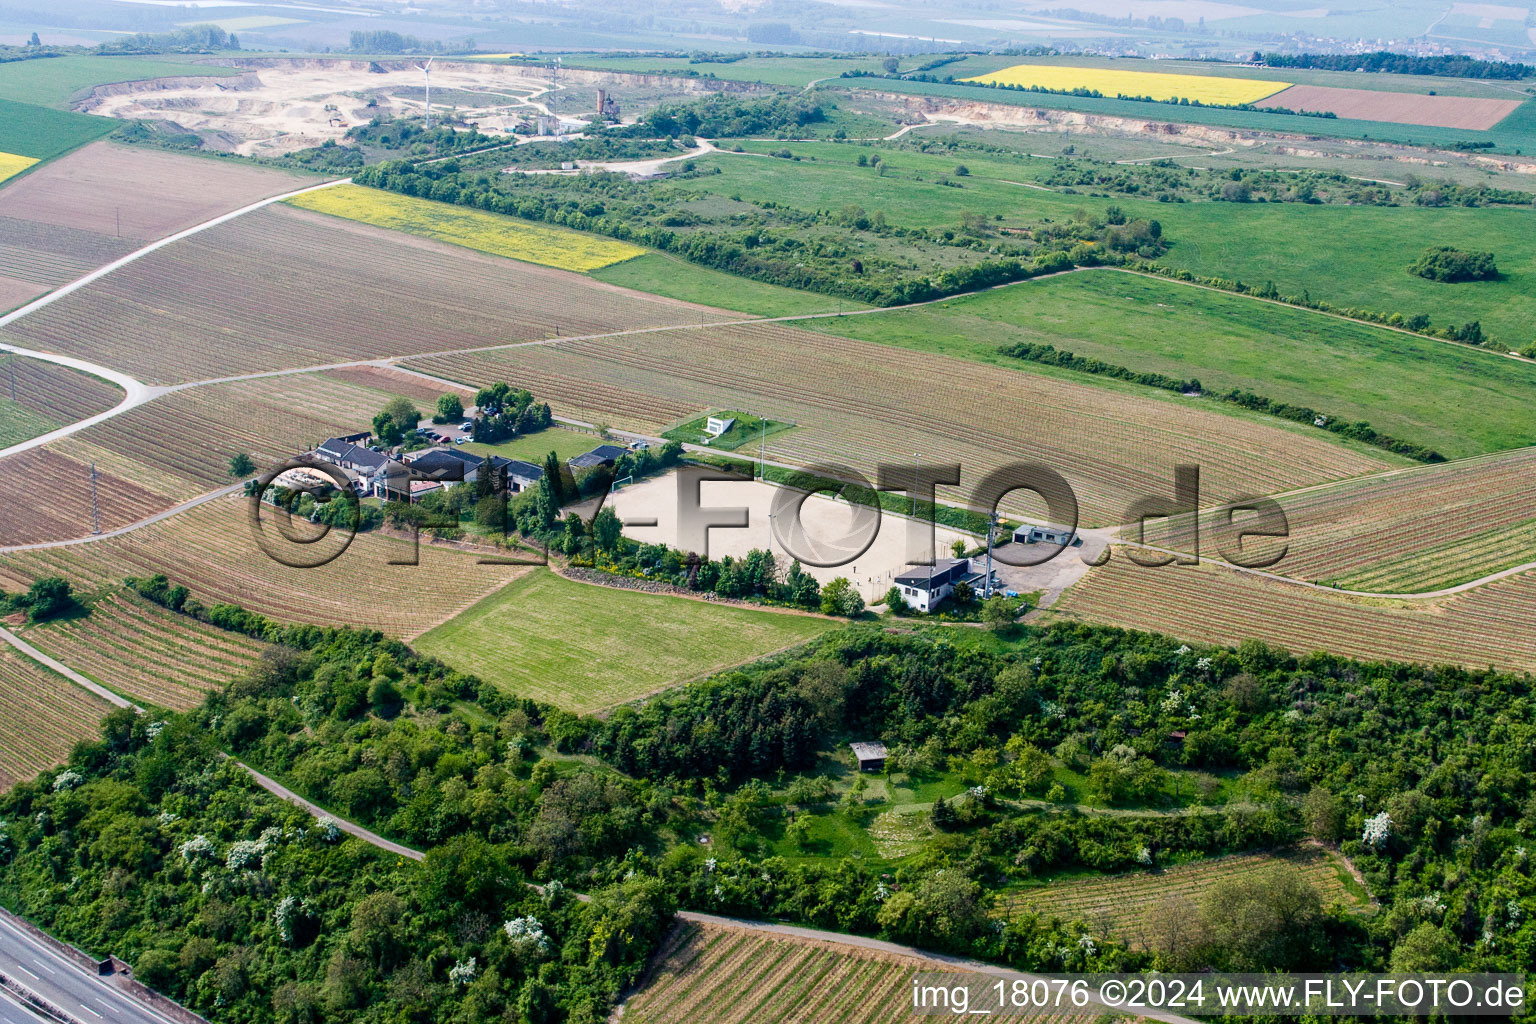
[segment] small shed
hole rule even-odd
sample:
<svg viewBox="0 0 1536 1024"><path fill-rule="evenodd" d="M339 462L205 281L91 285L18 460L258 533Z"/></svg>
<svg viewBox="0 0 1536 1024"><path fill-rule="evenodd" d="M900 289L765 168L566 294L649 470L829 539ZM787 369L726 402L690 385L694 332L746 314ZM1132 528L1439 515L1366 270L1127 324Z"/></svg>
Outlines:
<svg viewBox="0 0 1536 1024"><path fill-rule="evenodd" d="M850 746L858 763L859 770L869 772L878 772L884 770L887 753L886 747L880 742L852 742Z"/></svg>
<svg viewBox="0 0 1536 1024"><path fill-rule="evenodd" d="M735 417L723 417L711 416L706 418L706 433L712 437L717 437L729 431L735 423Z"/></svg>

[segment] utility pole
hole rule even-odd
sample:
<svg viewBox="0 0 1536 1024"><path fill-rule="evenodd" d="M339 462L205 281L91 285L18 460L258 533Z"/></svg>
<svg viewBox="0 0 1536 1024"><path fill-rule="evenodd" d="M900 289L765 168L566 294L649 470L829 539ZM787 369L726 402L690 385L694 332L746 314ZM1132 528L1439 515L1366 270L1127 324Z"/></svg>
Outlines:
<svg viewBox="0 0 1536 1024"><path fill-rule="evenodd" d="M760 478L766 482L766 418L760 416L761 433L760 442Z"/></svg>
<svg viewBox="0 0 1536 1024"><path fill-rule="evenodd" d="M98 535L102 533L100 521L98 489L98 476L96 465L92 463L90 469L90 475L92 499L93 535Z"/></svg>
<svg viewBox="0 0 1536 1024"><path fill-rule="evenodd" d="M997 514L995 508L989 514L987 536L987 545L986 568L985 599L990 599L992 595L993 580L992 561L992 552L994 541L994 534L997 523Z"/></svg>

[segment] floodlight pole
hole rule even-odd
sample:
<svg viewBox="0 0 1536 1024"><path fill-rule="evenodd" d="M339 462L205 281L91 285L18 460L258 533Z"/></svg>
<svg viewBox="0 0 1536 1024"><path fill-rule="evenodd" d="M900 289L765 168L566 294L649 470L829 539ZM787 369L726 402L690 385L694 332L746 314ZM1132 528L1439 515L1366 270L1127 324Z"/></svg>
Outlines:
<svg viewBox="0 0 1536 1024"><path fill-rule="evenodd" d="M916 512L916 499L920 476L920 457L918 453L914 451L914 483L911 502L910 516L915 518Z"/></svg>
<svg viewBox="0 0 1536 1024"><path fill-rule="evenodd" d="M761 433L760 440L760 477L766 483L766 418L760 416Z"/></svg>

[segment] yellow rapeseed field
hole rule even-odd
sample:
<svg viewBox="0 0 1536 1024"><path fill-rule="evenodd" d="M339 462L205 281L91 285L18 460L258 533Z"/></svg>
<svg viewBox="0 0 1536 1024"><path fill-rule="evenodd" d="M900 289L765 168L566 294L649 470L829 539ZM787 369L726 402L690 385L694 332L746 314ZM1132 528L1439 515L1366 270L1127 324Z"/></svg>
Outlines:
<svg viewBox="0 0 1536 1024"><path fill-rule="evenodd" d="M382 227L399 230L493 254L560 269L588 272L642 255L646 250L623 242L533 223L470 208L350 184L309 192L288 200L292 205Z"/></svg>
<svg viewBox="0 0 1536 1024"><path fill-rule="evenodd" d="M8 153L0 152L0 181L3 181L25 170L38 162L37 159Z"/></svg>
<svg viewBox="0 0 1536 1024"><path fill-rule="evenodd" d="M1118 96L1147 97L1162 101L1186 99L1212 105L1233 105L1253 103L1289 87L1291 83L1250 79L1050 65L1019 64L988 74L962 80L975 83L1019 86L1056 90L1091 89L1111 98Z"/></svg>

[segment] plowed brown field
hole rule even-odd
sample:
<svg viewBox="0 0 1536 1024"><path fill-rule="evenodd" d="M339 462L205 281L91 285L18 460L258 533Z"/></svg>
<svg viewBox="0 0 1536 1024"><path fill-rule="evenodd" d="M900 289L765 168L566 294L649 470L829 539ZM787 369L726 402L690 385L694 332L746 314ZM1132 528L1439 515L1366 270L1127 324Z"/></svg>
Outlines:
<svg viewBox="0 0 1536 1024"><path fill-rule="evenodd" d="M473 252L464 248L280 205L251 213L161 249L14 324L3 336L21 346L78 356L127 372L148 383L177 383L262 371L497 345L538 338L613 332L630 328L708 322L732 315L606 285L581 275Z"/></svg>
<svg viewBox="0 0 1536 1024"><path fill-rule="evenodd" d="M1521 100L1450 96L1304 85L1294 85L1289 88L1259 101L1255 105L1262 108L1280 107L1289 109L1333 113L1342 118L1487 131L1521 105Z"/></svg>

